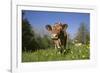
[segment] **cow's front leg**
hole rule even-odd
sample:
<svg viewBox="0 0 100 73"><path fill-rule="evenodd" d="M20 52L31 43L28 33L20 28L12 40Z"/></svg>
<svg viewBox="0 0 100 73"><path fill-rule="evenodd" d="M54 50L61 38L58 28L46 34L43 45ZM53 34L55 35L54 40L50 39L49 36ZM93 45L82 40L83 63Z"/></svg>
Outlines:
<svg viewBox="0 0 100 73"><path fill-rule="evenodd" d="M57 45L59 44L55 44L55 53L58 54L56 53L61 54L61 48Z"/></svg>
<svg viewBox="0 0 100 73"><path fill-rule="evenodd" d="M61 54L63 53L63 48L61 44L61 40L59 39L58 38L57 45L58 49L58 53Z"/></svg>
<svg viewBox="0 0 100 73"><path fill-rule="evenodd" d="M59 40L56 40L54 41L55 45L55 49L56 53L60 53L60 47L61 49Z"/></svg>
<svg viewBox="0 0 100 73"><path fill-rule="evenodd" d="M57 50L57 45L55 43L55 50Z"/></svg>

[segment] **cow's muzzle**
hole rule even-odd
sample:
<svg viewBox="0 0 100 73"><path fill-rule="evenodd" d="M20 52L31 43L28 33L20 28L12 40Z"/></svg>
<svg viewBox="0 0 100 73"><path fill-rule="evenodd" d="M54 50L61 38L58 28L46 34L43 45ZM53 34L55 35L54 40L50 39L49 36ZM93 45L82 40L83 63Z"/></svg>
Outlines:
<svg viewBox="0 0 100 73"><path fill-rule="evenodd" d="M51 37L52 40L58 40L59 39L57 34L52 34Z"/></svg>

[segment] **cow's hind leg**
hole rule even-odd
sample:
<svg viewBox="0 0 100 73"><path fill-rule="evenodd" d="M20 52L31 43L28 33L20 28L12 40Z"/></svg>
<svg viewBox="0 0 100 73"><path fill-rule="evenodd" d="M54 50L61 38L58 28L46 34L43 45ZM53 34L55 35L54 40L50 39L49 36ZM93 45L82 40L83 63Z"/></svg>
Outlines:
<svg viewBox="0 0 100 73"><path fill-rule="evenodd" d="M65 36L65 38L63 40L64 44L63 45L63 52L65 55L67 51L66 44L68 47L67 42L67 36Z"/></svg>

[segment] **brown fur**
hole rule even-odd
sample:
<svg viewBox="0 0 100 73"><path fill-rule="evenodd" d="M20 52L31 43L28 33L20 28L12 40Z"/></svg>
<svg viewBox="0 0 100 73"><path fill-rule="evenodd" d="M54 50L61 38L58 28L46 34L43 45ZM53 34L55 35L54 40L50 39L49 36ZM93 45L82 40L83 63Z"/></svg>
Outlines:
<svg viewBox="0 0 100 73"><path fill-rule="evenodd" d="M51 37L55 45L56 50L57 48L60 49L61 49L61 50L66 48L67 39L67 35L66 30L68 26L67 24L57 23L56 24L52 25L54 26L46 25L46 29L51 33Z"/></svg>

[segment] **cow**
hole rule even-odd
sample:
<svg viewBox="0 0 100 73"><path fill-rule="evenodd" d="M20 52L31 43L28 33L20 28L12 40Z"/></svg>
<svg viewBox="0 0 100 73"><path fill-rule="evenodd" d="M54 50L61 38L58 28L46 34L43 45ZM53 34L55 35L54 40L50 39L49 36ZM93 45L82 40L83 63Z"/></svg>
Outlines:
<svg viewBox="0 0 100 73"><path fill-rule="evenodd" d="M64 53L66 49L67 40L67 36L66 29L68 28L68 24L56 23L52 26L51 25L47 25L45 26L47 31L49 32L52 40L53 40L55 47L56 50L60 52L58 53Z"/></svg>

